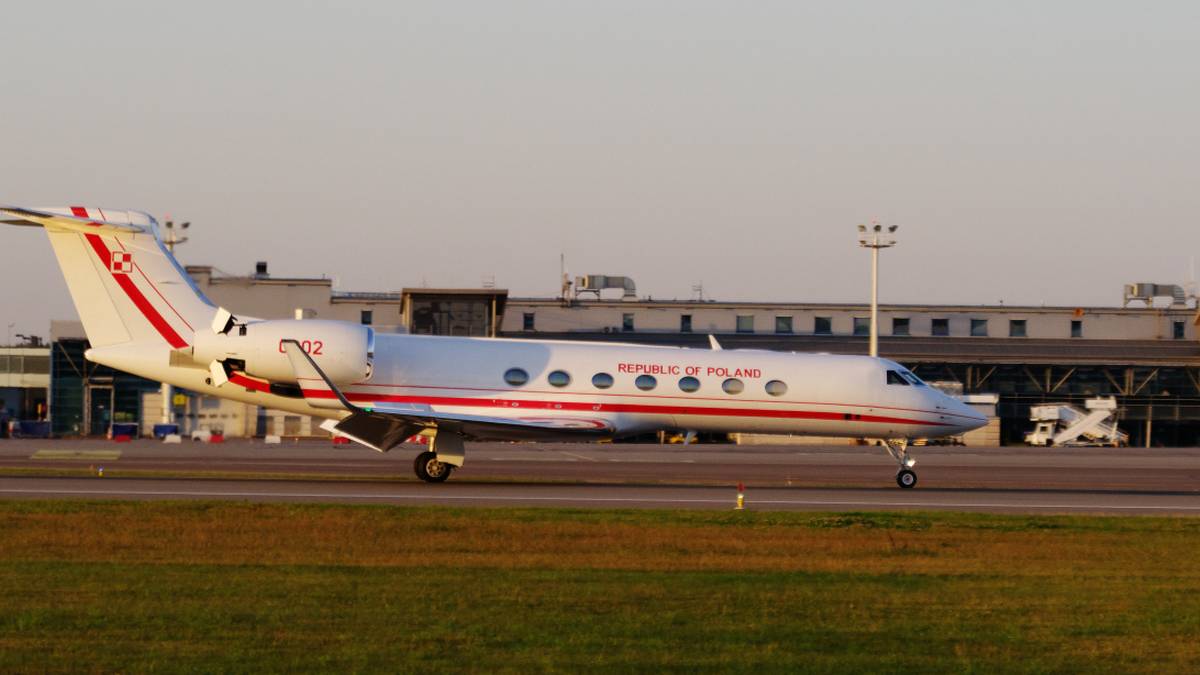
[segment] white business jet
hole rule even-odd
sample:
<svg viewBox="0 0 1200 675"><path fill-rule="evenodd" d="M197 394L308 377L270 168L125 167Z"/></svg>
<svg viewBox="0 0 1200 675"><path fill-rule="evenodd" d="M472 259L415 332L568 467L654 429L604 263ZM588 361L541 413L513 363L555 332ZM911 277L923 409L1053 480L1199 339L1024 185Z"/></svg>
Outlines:
<svg viewBox="0 0 1200 675"><path fill-rule="evenodd" d="M712 350L604 343L445 337L377 333L363 324L324 320L259 320L213 306L199 291L162 243L155 220L145 213L85 207L39 208L0 207L0 221L45 228L91 345L85 356L93 362L207 395L326 418L322 428L384 453L418 432L433 436L430 448L415 457L415 474L427 482L444 482L465 460L464 440L578 440L619 438L663 430L695 432L796 434L879 439L898 464L897 484L908 489L918 482L907 440L961 434L987 422L977 411L932 388L896 362L872 357L721 349L714 339Z"/></svg>

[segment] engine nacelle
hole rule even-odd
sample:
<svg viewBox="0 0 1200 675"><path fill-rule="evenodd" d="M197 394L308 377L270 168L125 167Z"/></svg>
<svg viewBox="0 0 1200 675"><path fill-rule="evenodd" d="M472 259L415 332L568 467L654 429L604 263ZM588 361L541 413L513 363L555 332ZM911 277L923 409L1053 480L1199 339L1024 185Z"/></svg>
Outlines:
<svg viewBox="0 0 1200 675"><path fill-rule="evenodd" d="M239 366L246 374L274 382L296 384L296 376L282 345L284 339L296 340L334 384L344 385L362 381L370 377L374 347L374 332L369 327L338 321L306 320L267 320L234 325L224 334L200 330L195 335L193 359L199 365L208 366L213 360Z"/></svg>

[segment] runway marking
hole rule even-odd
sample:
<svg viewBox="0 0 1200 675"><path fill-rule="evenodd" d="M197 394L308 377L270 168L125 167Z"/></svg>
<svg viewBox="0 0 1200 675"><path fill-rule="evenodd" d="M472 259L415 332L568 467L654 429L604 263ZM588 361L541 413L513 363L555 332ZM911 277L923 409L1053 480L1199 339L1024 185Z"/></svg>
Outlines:
<svg viewBox="0 0 1200 675"><path fill-rule="evenodd" d="M121 455L121 451L117 450L65 450L43 449L35 452L29 459L48 460L101 460L116 461Z"/></svg>
<svg viewBox="0 0 1200 675"><path fill-rule="evenodd" d="M594 458L579 454L563 450L558 451L566 456L575 458L576 459L591 462L595 462L600 461Z"/></svg>
<svg viewBox="0 0 1200 675"><path fill-rule="evenodd" d="M733 505L734 499L692 498L535 496L471 495L380 493L339 494L335 493L264 492L172 491L159 490L117 491L74 489L12 489L0 488L0 494L110 496L220 497L334 499L373 499L451 501L551 502L691 504ZM1200 511L1200 505L1110 505L972 502L820 500L791 500L768 499L747 501L749 508L758 505L858 507L974 508L1113 511Z"/></svg>
<svg viewBox="0 0 1200 675"><path fill-rule="evenodd" d="M666 459L644 458L611 458L607 461L617 463L654 463L677 464L681 463L686 464L690 464L695 463L695 460L676 460Z"/></svg>

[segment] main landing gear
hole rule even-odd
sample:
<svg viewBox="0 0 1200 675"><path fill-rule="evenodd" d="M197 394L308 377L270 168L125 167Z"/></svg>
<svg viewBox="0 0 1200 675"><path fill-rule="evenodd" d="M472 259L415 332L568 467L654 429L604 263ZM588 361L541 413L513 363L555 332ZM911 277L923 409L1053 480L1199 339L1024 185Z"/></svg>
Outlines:
<svg viewBox="0 0 1200 675"><path fill-rule="evenodd" d="M414 471L417 477L426 482L433 483L441 483L446 481L455 469L462 466L465 460L465 452L462 433L445 429L439 429L431 441L429 450L418 455L414 461Z"/></svg>
<svg viewBox="0 0 1200 675"><path fill-rule="evenodd" d="M445 482L450 476L454 469L453 465L439 461L437 454L431 451L427 451L419 454L414 461L414 471L417 477L426 482L435 483Z"/></svg>
<svg viewBox="0 0 1200 675"><path fill-rule="evenodd" d="M917 484L917 473L911 469L917 461L911 457L907 449L908 439L882 439L882 442L891 456L896 460L900 467L895 479L900 488L911 489Z"/></svg>

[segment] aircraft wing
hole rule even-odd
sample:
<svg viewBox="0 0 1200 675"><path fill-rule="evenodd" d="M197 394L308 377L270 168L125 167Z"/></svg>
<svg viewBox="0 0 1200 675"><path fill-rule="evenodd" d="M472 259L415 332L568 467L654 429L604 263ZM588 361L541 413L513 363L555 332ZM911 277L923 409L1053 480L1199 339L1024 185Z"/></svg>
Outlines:
<svg viewBox="0 0 1200 675"><path fill-rule="evenodd" d="M318 392L330 392L351 414L341 420L328 420L321 428L339 433L381 452L386 452L409 437L428 429L448 430L474 440L573 440L607 438L613 434L613 427L605 420L576 417L539 416L533 410L529 416L514 418L435 411L429 405L413 404L385 404L366 407L356 405L347 399L295 340L284 340L282 344L307 397ZM328 407L329 398L314 397L321 407Z"/></svg>

